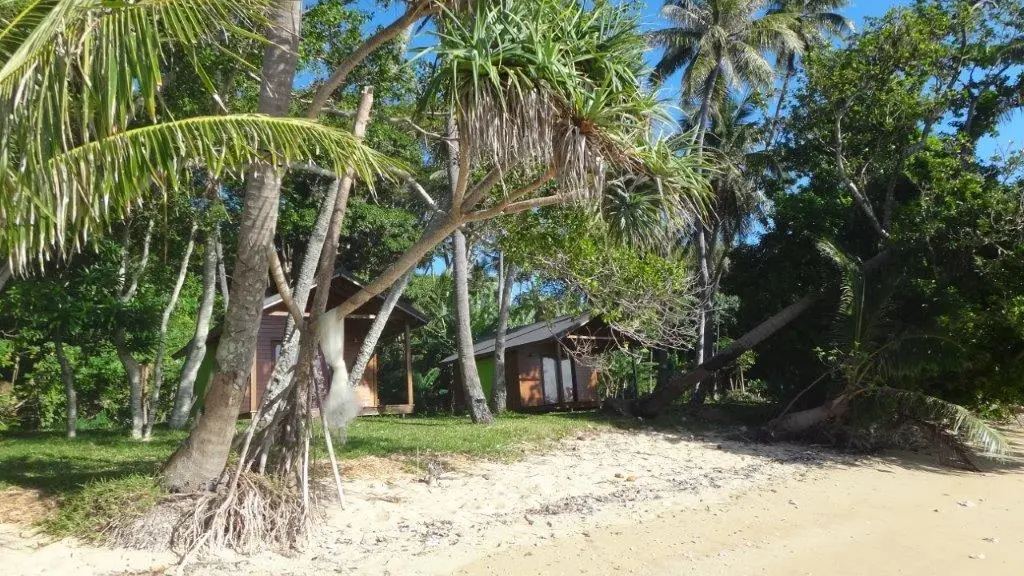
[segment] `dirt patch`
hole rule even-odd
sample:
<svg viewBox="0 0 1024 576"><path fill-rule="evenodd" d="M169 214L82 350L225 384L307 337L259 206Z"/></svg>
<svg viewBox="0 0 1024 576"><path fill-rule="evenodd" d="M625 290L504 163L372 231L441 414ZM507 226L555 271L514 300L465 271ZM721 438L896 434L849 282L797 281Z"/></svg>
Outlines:
<svg viewBox="0 0 1024 576"><path fill-rule="evenodd" d="M0 491L0 524L30 525L42 519L56 508L56 498L46 496L39 490L29 489L18 487L8 487Z"/></svg>

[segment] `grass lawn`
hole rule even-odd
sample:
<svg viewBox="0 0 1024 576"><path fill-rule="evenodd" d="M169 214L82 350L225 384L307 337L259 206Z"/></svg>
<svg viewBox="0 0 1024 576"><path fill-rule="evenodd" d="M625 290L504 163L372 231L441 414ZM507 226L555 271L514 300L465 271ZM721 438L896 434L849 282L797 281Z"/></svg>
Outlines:
<svg viewBox="0 0 1024 576"><path fill-rule="evenodd" d="M185 436L183 432L156 429L150 442L135 441L122 432L82 431L76 440L67 440L60 432L14 433L0 434L0 500L3 490L12 487L40 490L42 494L57 497L58 508L42 521L43 528L56 535L96 535L112 518L128 509L141 510L157 501L162 494L154 479L161 465ZM335 448L340 458L346 459L370 456L433 454L453 454L502 459L513 459L568 435L599 428L607 428L620 423L595 413L563 413L526 416L515 414L499 417L493 426L476 426L464 417L440 416L406 417L370 417L357 419L350 428L346 443Z"/></svg>

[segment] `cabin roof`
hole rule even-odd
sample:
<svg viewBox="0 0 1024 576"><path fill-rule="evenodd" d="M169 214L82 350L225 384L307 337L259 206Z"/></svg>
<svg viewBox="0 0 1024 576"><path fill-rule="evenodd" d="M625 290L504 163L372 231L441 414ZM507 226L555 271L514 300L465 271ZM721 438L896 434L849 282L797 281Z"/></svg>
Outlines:
<svg viewBox="0 0 1024 576"><path fill-rule="evenodd" d="M364 287L352 274L345 270L339 268L333 276L328 299L327 310L333 309ZM430 320L412 304L407 298L401 297L388 321L388 326L399 326L407 324L412 328L423 326ZM385 293L378 295L355 311L352 315L365 317L378 313L386 297ZM288 312L279 294L275 292L264 297L262 308L263 315L279 311ZM208 345L218 342L221 334L222 326L218 326L210 331L207 341ZM317 287L314 283L309 296L305 313L308 314L312 308ZM172 355L176 358L185 355L191 345L191 341Z"/></svg>
<svg viewBox="0 0 1024 576"><path fill-rule="evenodd" d="M563 316L550 320L541 321L509 331L506 336L506 349L511 349L517 347L549 340L556 340L562 338L568 333L585 325L592 320L589 314L579 316ZM495 345L495 338L491 337L474 343L474 357L486 356L494 353ZM453 354L441 360L442 365L453 362L458 358L458 354Z"/></svg>
<svg viewBox="0 0 1024 576"><path fill-rule="evenodd" d="M332 278L331 291L328 300L327 310L329 310L339 305L345 300L363 288L363 284L349 272L343 269L338 269ZM395 307L395 311L399 313L399 318L391 317L397 319L407 320L412 327L424 326L429 320L422 312L415 308L407 298L401 296ZM276 291L264 298L263 307L264 313L277 310L287 311L280 295ZM379 310L387 296L386 292L376 296L369 302L354 312L354 314L372 314ZM309 313L312 308L317 287L314 283L308 299L305 313Z"/></svg>

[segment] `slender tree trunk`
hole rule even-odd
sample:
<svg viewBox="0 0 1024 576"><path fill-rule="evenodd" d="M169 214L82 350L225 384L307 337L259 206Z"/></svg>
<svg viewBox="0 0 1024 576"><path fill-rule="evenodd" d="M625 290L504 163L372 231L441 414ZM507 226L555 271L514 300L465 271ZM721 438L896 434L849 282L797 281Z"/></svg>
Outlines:
<svg viewBox="0 0 1024 576"><path fill-rule="evenodd" d="M265 165L252 167L248 172L246 190L239 228L237 252L233 272L230 305L227 310L223 335L217 350L217 370L212 378L202 414L191 434L171 457L164 471L164 485L174 491L190 491L213 488L227 460L240 405L249 376L262 314L262 302L267 284L266 247L271 243L276 227L279 204L281 171L279 167ZM302 1L298 0L280 0L267 35L269 41L263 62L259 112L275 116L285 116L288 112L297 62Z"/></svg>
<svg viewBox="0 0 1024 576"><path fill-rule="evenodd" d="M143 435L143 439L150 439L159 408L163 378L164 359L168 326L172 315L177 306L182 288L188 274L189 265L195 242L195 237L198 226L193 224L175 283L167 305L164 310L162 315L154 361L153 383Z"/></svg>
<svg viewBox="0 0 1024 576"><path fill-rule="evenodd" d="M767 136L765 142L770 148L773 145L780 123L782 109L788 96L789 86L791 80L795 72L795 55L789 55L787 59L783 79L774 114L769 127L769 131Z"/></svg>
<svg viewBox="0 0 1024 576"><path fill-rule="evenodd" d="M181 371L173 408L169 418L169 426L173 429L184 429L194 401L194 384L207 350L206 341L208 337L215 303L217 287L217 270L218 260L217 249L219 233L215 230L208 233L205 242L203 273L203 286L194 335Z"/></svg>
<svg viewBox="0 0 1024 576"><path fill-rule="evenodd" d="M487 405L487 400L482 389L473 349L473 339L471 327L469 290L468 285L469 266L466 239L464 234L459 228L453 232L454 244L454 292L457 328L457 345L462 382L466 403L474 423L493 423L493 417Z"/></svg>
<svg viewBox="0 0 1024 576"><path fill-rule="evenodd" d="M315 283L317 268L327 236L335 203L341 183L340 178L336 178L329 186L307 243L306 249L295 284L292 295L293 300L299 310L305 312L311 290ZM289 315L286 321L285 336L267 390L263 393L275 397L289 381L299 353L299 335L293 318ZM270 423L281 404L275 403L268 406L262 417L264 423Z"/></svg>
<svg viewBox="0 0 1024 576"><path fill-rule="evenodd" d="M222 239L218 225L214 239L214 245L216 260L216 270L223 302L225 310L230 306L229 296L229 285L226 270Z"/></svg>
<svg viewBox="0 0 1024 576"><path fill-rule="evenodd" d="M504 261L502 256L503 269L499 289L499 307L495 337L494 372L494 379L492 393L492 401L495 414L501 414L507 410L506 365L506 338L508 327L511 295L516 273L514 266Z"/></svg>
<svg viewBox="0 0 1024 576"><path fill-rule="evenodd" d="M55 353L60 364L61 374L65 392L66 406L66 432L67 438L71 439L76 437L77 429L77 395L75 385L75 380L74 371L66 355L63 344L63 329L59 330L54 339Z"/></svg>
<svg viewBox="0 0 1024 576"><path fill-rule="evenodd" d="M2 291L6 284L13 276L13 271L11 266L9 262L3 265L0 269L0 291Z"/></svg>
<svg viewBox="0 0 1024 576"><path fill-rule="evenodd" d="M297 410L292 420L298 424L303 413L302 400L308 397L308 392L313 382L313 369L320 343L319 331L325 329L317 325L326 314L329 289L338 258L338 246L349 197L354 181L354 173L350 170L342 177L332 210L328 232L321 252L316 277L317 286L321 288L315 293L308 325L317 329L302 330L299 339L299 352L295 372L296 387L292 407ZM340 338L340 349L330 351L326 360L334 371L331 386L344 386L348 382L347 369L344 358L344 341L343 332L345 319L342 315L338 320L342 333ZM364 137L373 103L373 89L365 87L356 113L354 136L360 140ZM350 395L341 396L348 391L332 390L327 394L334 397L324 402L324 410L328 421L335 426L344 424L334 410L352 409L335 402L339 399L350 400Z"/></svg>
<svg viewBox="0 0 1024 576"><path fill-rule="evenodd" d="M354 387L360 383L365 369L373 355L377 344L395 307L408 285L415 271L414 268L407 271L391 289L381 307L369 331L364 339L357 357L353 365L349 376L348 385Z"/></svg>
<svg viewBox="0 0 1024 576"><path fill-rule="evenodd" d="M132 420L131 434L133 439L142 439L146 417L144 406L144 386L143 369L140 363L136 360L128 347L125 338L126 329L119 326L115 331L113 339L118 357L124 367L130 390L130 408Z"/></svg>

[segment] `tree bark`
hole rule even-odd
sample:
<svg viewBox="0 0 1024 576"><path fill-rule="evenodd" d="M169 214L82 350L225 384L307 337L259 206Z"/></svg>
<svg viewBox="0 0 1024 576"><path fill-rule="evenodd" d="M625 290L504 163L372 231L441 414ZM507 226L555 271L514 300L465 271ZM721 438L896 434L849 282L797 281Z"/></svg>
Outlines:
<svg viewBox="0 0 1024 576"><path fill-rule="evenodd" d="M508 329L511 295L516 273L514 266L506 262L502 254L500 269L503 268L499 288L499 307L495 337L494 370L494 379L492 393L492 401L495 414L501 414L507 410L506 365L506 337Z"/></svg>
<svg viewBox="0 0 1024 576"><path fill-rule="evenodd" d="M315 294L308 325L315 328L302 331L299 338L299 350L295 373L296 385L292 407L298 410L293 421L300 422L302 413L302 399L306 398L313 381L313 369L320 343L319 322L326 314L329 289L338 258L338 245L350 194L354 181L354 172L350 169L341 180L329 224L326 238L321 252L316 275L316 283L319 288ZM344 344L343 331L345 319L342 315L338 320L342 333L340 350L335 350L325 359L335 372L332 378L332 389L336 382L343 387L348 381L344 357ZM355 137L361 141L364 137L373 103L373 89L367 86L363 91L356 115L354 130ZM345 391L335 390L328 393L329 396L337 394L331 401L341 398ZM325 414L339 405L324 401ZM330 421L335 424L340 422L328 413Z"/></svg>
<svg viewBox="0 0 1024 576"><path fill-rule="evenodd" d="M182 288L188 274L188 269L195 242L195 236L198 226L193 224L175 283L167 305L162 314L157 346L154 358L154 365L153 384L143 434L143 439L150 439L159 408L163 378L164 357L166 349L166 338L170 319L177 306Z"/></svg>
<svg viewBox="0 0 1024 576"><path fill-rule="evenodd" d="M327 237L335 203L341 183L340 179L336 178L329 186L307 243L306 249L292 295L294 303L299 310L304 312L308 302L308 298L316 279L317 266ZM293 318L289 315L287 320L280 354L275 364L268 388L264 393L275 397L290 379L299 354L299 335ZM270 423L280 405L275 403L268 406L262 417L264 423Z"/></svg>
<svg viewBox="0 0 1024 576"><path fill-rule="evenodd" d="M353 365L349 376L348 385L355 388L361 380L366 367L373 355L377 344L395 307L408 285L416 269L411 267L391 289L369 330L364 339L357 357Z"/></svg>
<svg viewBox="0 0 1024 576"><path fill-rule="evenodd" d="M851 392L847 391L821 405L808 409L787 414L770 422L766 427L773 437L783 437L797 435L842 415L849 406L853 396Z"/></svg>
<svg viewBox="0 0 1024 576"><path fill-rule="evenodd" d="M237 251L234 265L230 305L227 310L223 334L217 350L218 369L212 378L202 414L191 434L171 457L164 471L164 486L173 491L192 491L212 488L217 481L227 460L242 398L248 381L262 314L262 302L267 284L266 248L272 241L276 226L280 194L281 171L279 167L262 165L252 167L247 174L246 190L239 227ZM302 2L298 0L280 0L267 33L268 43L263 64L258 112L274 116L285 116L288 112L297 63Z"/></svg>
<svg viewBox="0 0 1024 576"><path fill-rule="evenodd" d="M462 385L467 407L474 423L493 423L493 417L487 405L487 401L481 385L473 348L473 337L471 329L470 306L468 282L469 266L465 234L459 229L453 231L454 247L454 292L457 327L457 347Z"/></svg>
<svg viewBox="0 0 1024 576"><path fill-rule="evenodd" d="M203 273L203 286L194 335L190 344L186 359L182 367L173 407L169 419L169 426L173 429L184 429L194 401L194 384L207 350L206 341L208 337L217 291L217 275L218 258L217 249L219 233L215 230L208 233L205 242Z"/></svg>
<svg viewBox="0 0 1024 576"><path fill-rule="evenodd" d="M66 406L66 434L67 438L72 439L76 437L77 429L77 394L75 386L75 378L73 369L66 355L63 344L63 327L56 334L54 339L55 353L60 364L61 374L65 392Z"/></svg>

